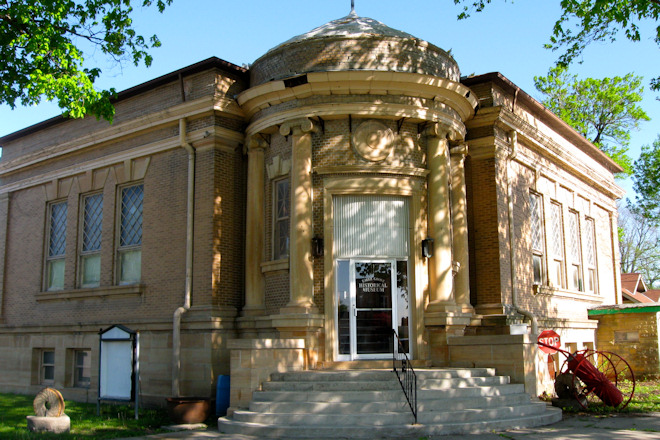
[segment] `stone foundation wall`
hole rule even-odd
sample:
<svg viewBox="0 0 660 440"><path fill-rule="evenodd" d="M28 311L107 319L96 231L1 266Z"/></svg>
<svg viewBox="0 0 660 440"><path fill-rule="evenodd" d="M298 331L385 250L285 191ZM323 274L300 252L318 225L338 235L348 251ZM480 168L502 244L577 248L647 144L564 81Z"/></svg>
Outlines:
<svg viewBox="0 0 660 440"><path fill-rule="evenodd" d="M237 408L247 408L252 398L252 392L261 389L262 383L269 380L271 373L289 371L299 371L307 369L308 361L308 355L304 339L236 339L228 342L228 347L231 351L230 406L228 413L229 417Z"/></svg>

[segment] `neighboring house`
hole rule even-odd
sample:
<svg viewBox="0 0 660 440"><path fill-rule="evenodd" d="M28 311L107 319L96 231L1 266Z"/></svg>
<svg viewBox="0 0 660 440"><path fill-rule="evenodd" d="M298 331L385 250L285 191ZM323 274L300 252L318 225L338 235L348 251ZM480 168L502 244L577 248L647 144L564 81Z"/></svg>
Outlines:
<svg viewBox="0 0 660 440"><path fill-rule="evenodd" d="M658 302L660 295L660 290L649 290L646 285L643 279L642 274L638 273L626 273L621 275L622 297L624 303L651 303Z"/></svg>
<svg viewBox="0 0 660 440"><path fill-rule="evenodd" d="M587 309L603 304L621 303L616 202L624 194L613 178L622 168L499 72L461 78L456 61L442 48L353 13L274 47L246 70L214 57L119 93L113 125L90 117L79 121L58 117L0 138L0 258L0 390L30 394L47 384L63 390L67 399L95 399L98 381L99 331L117 323L140 333L140 393L144 402L162 404L169 395L213 395L218 375L232 374L232 407L246 406L254 389L274 370L320 368L381 360L404 354L392 342L393 329L402 340L402 351L423 366L493 366L534 395L541 393L547 361L536 348L536 333L549 327L560 333L566 348L594 347L597 321L589 319Z"/></svg>
<svg viewBox="0 0 660 440"><path fill-rule="evenodd" d="M660 304L648 303L625 303L617 305L605 305L593 308L589 312L590 318L598 320L597 343L600 350L615 353L628 362L637 380L660 377Z"/></svg>
<svg viewBox="0 0 660 440"><path fill-rule="evenodd" d="M644 295L651 299L652 301L656 302L660 302L660 290L658 289L652 289L654 290L649 290L645 292L644 291Z"/></svg>

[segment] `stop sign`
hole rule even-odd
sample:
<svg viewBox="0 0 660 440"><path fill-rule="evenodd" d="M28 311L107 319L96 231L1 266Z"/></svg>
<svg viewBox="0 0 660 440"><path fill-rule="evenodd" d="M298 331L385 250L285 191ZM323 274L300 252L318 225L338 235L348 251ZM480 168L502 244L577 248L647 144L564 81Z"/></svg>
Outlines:
<svg viewBox="0 0 660 440"><path fill-rule="evenodd" d="M539 348L544 352L550 354L554 354L561 345L560 340L560 336L553 330L545 330L539 334L537 341L539 342Z"/></svg>

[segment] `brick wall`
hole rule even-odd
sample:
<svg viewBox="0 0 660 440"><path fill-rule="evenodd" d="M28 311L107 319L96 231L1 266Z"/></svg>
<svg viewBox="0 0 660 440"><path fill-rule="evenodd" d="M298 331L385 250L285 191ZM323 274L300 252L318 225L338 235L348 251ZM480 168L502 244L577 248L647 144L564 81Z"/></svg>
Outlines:
<svg viewBox="0 0 660 440"><path fill-rule="evenodd" d="M5 212L7 224L3 304L0 314L0 389L31 394L42 387L39 377L39 355L42 348L55 350L55 385L69 399L93 401L96 397L99 329L119 323L141 333L141 398L148 404L164 404L163 397L171 394L172 319L175 309L183 304L185 283L188 154L180 147L177 117L160 125L154 120L128 134L116 133L103 142L88 143L110 125L90 119L65 121L6 142L2 162L5 167L31 156L41 161L1 177L2 188L12 185ZM236 94L245 84L239 77L219 77L219 70L213 69L183 78L186 100L208 98L209 109L200 111L201 117L187 115L188 135L196 138L195 227L192 309L183 316L181 386L182 393L212 396L217 375L229 373L229 355L225 340L235 336L233 320L243 301L245 161L236 140L209 142L198 133L214 132L216 127L242 131L243 121L219 112L212 114L212 97L223 100L226 94ZM144 184L140 285L117 286L116 242L118 233L118 194L122 185ZM78 269L82 195L103 193L100 287L80 289ZM44 269L48 202L67 201L65 290L44 292ZM182 103L180 84L175 80L118 102L115 124L123 124L166 109L176 115L172 107ZM90 388L72 387L72 350L90 350L92 360ZM60 148L60 155L38 156L44 151ZM49 180L40 177L47 173L54 177Z"/></svg>

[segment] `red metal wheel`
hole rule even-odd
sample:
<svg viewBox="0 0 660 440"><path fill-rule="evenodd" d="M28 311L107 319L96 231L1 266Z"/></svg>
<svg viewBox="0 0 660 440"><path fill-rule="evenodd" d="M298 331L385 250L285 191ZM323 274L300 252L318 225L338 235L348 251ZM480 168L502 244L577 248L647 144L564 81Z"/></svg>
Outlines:
<svg viewBox="0 0 660 440"><path fill-rule="evenodd" d="M612 352L588 350L583 350L572 355L573 359L567 359L566 367L572 372L576 400L585 408L591 405L604 405L613 407L620 411L628 405L634 394L635 384L634 374L629 364L620 356Z"/></svg>

